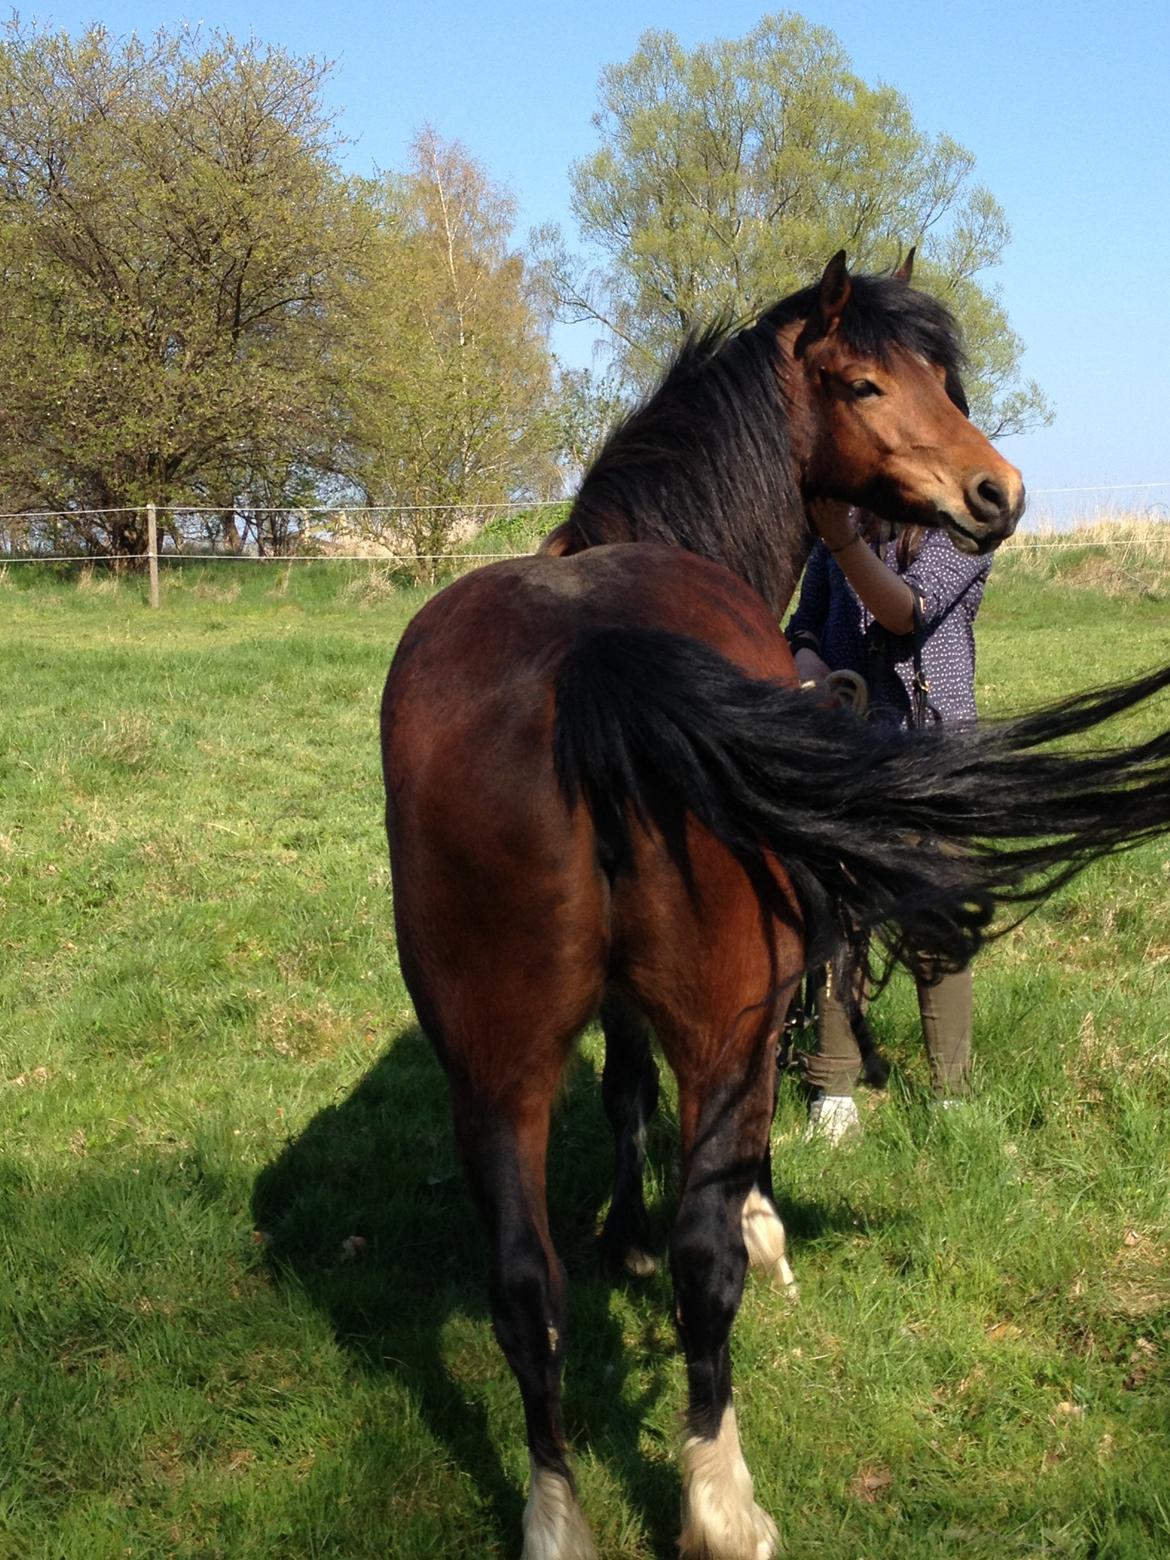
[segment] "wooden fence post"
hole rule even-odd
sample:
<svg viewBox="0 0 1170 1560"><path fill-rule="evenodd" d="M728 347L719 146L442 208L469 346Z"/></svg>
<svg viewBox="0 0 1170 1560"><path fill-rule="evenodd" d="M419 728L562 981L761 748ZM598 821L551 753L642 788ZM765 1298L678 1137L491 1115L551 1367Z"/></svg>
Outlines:
<svg viewBox="0 0 1170 1560"><path fill-rule="evenodd" d="M150 586L150 607L157 610L160 606L158 559L158 545L156 505L152 502L147 504L148 550L148 559Z"/></svg>

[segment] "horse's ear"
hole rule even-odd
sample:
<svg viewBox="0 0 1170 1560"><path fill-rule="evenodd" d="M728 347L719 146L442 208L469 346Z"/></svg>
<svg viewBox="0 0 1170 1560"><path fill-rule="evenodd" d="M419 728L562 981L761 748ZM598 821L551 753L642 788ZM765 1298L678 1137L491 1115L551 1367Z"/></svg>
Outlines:
<svg viewBox="0 0 1170 1560"><path fill-rule="evenodd" d="M835 330L848 303L851 293L851 283L846 264L846 253L843 248L837 252L828 263L820 281L818 299L819 311L824 332L828 334Z"/></svg>
<svg viewBox="0 0 1170 1560"><path fill-rule="evenodd" d="M538 554L556 558L567 557L581 551L586 544L576 524L571 521L564 521L544 537L537 549Z"/></svg>
<svg viewBox="0 0 1170 1560"><path fill-rule="evenodd" d="M900 261L893 274L894 279L907 285L911 284L913 265L916 253L916 246L911 246L904 260Z"/></svg>

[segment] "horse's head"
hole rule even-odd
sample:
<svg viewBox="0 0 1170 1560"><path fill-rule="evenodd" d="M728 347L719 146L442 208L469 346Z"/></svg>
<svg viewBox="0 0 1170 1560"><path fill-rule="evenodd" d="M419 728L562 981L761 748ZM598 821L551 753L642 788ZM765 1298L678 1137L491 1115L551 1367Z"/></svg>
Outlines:
<svg viewBox="0 0 1170 1560"><path fill-rule="evenodd" d="M891 276L849 276L843 250L830 261L818 286L791 300L779 321L781 342L791 354L787 390L793 412L794 447L800 464L805 498L831 497L859 504L894 522L943 527L962 552L988 552L1013 532L1024 508L1024 487L1019 471L1000 456L968 418L959 373L962 357L954 321L942 303L909 286L910 260Z"/></svg>

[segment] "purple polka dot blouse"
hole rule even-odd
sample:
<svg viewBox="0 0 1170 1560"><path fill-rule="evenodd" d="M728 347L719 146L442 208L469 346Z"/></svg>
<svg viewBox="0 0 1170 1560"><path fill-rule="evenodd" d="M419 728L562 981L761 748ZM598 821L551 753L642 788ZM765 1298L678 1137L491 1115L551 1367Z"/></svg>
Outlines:
<svg viewBox="0 0 1170 1560"><path fill-rule="evenodd" d="M904 571L898 567L895 541L873 544L885 563L916 591L922 603L924 630L922 657L932 719L946 722L975 720L975 646L973 626L992 561L990 554L978 557L960 553L940 529L925 530L916 557ZM864 677L869 687L871 718L912 723L913 635L897 636L882 628L864 606L823 542L818 541L807 564L797 608L785 629L792 646L814 648L832 670L848 668Z"/></svg>

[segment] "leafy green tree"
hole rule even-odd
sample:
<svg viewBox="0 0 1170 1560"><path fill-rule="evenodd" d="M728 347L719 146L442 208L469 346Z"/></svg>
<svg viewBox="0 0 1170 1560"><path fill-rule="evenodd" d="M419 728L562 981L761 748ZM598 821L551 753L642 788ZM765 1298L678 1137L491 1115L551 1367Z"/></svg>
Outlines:
<svg viewBox="0 0 1170 1560"><path fill-rule="evenodd" d="M568 491L572 490L601 447L609 431L628 408L628 399L623 393L619 378L612 372L600 375L588 369L560 368L557 378L552 413L555 445L564 475L564 487Z"/></svg>
<svg viewBox="0 0 1170 1560"><path fill-rule="evenodd" d="M995 292L977 279L999 259L1010 235L1003 212L988 190L974 182L974 157L948 136L928 137L917 128L905 96L885 84L871 87L854 74L837 36L791 12L767 16L747 36L685 50L670 32L647 31L630 61L605 69L600 82L599 150L571 168L572 208L590 255L572 255L556 227L540 229L533 237L545 287L562 319L593 321L604 328L624 379L638 386L650 378L687 331L718 316L745 317L818 276L828 256L843 246L853 266L875 270L891 265L911 243L919 246L914 280L948 301L963 325L972 368L968 387L975 417L992 434L1015 432L1051 418L1040 387L1019 379L1020 343Z"/></svg>
<svg viewBox="0 0 1170 1560"><path fill-rule="evenodd" d="M343 335L342 280L358 266L368 237L334 163L335 136L319 99L325 66L222 34L160 31L150 42L113 38L100 26L75 39L12 21L0 46L0 334L0 500L5 508L71 508L74 534L84 546L118 552L142 549L140 504L213 503L229 517L251 489L270 495L288 472L301 484L305 468L331 467L344 427L338 408ZM102 516L80 512L121 507L128 512Z"/></svg>
<svg viewBox="0 0 1170 1560"><path fill-rule="evenodd" d="M471 528L486 505L547 496L556 486L552 361L547 342L547 322L534 299L524 258L509 247L515 203L457 143L446 143L429 129L416 137L406 173L391 176L369 193L378 222L377 252L369 274L353 292L354 343L359 352L349 399L352 408L350 473L368 504L389 507L378 532L419 553L442 553L459 527Z"/></svg>

